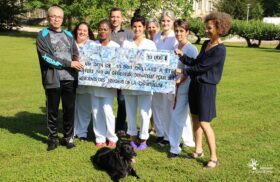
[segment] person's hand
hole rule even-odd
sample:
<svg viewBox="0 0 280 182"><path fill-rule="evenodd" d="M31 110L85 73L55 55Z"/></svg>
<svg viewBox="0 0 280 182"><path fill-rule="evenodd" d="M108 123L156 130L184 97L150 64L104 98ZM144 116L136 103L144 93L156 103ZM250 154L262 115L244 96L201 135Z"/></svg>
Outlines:
<svg viewBox="0 0 280 182"><path fill-rule="evenodd" d="M176 68L176 74L182 74L183 72L184 71L180 68Z"/></svg>
<svg viewBox="0 0 280 182"><path fill-rule="evenodd" d="M181 77L179 77L178 79L177 77L176 84L176 85L180 85L182 81Z"/></svg>
<svg viewBox="0 0 280 182"><path fill-rule="evenodd" d="M180 85L182 83L187 79L188 79L188 76L182 76L181 74L181 76L177 78L176 83L176 85Z"/></svg>
<svg viewBox="0 0 280 182"><path fill-rule="evenodd" d="M73 68L79 71L82 70L83 66L83 64L82 64L78 61L72 61L71 64L71 68Z"/></svg>
<svg viewBox="0 0 280 182"><path fill-rule="evenodd" d="M179 49L175 49L175 55L176 53L179 57L183 56L183 52Z"/></svg>

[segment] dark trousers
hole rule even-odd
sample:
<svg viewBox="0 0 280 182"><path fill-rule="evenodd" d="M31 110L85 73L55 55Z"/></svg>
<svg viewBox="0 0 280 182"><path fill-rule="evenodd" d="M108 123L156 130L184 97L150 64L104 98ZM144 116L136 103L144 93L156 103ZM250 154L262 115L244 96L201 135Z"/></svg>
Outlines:
<svg viewBox="0 0 280 182"><path fill-rule="evenodd" d="M64 133L63 131L64 138L68 141L73 137L74 127L74 118L75 106L76 86L75 81L61 81L60 84L60 88L49 89L45 89L46 97L47 119L47 125L48 133L49 131L48 137L50 141L57 141L58 139L58 115L59 109L60 99L62 100L63 116L63 127Z"/></svg>
<svg viewBox="0 0 280 182"><path fill-rule="evenodd" d="M116 131L125 130L126 130L126 121L125 123L126 117L125 100L123 95L121 91L121 90L118 89L117 92L117 96L118 108L117 112L116 127Z"/></svg>

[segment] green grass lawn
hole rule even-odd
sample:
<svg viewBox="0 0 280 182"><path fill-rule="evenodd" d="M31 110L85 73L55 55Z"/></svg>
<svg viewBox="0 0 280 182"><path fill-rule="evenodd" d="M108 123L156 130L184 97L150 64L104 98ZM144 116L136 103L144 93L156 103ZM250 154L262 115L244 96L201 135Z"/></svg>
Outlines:
<svg viewBox="0 0 280 182"><path fill-rule="evenodd" d="M199 160L188 160L183 157L171 160L167 159L168 147L162 149L152 142L156 139L151 135L148 151L137 151L137 162L134 166L141 179L138 181L280 181L280 102L280 52L273 49L276 45L266 45L258 49L245 47L245 44L227 43L227 57L222 80L218 87L217 104L218 117L212 123L216 134L218 155L221 164L218 168L211 170L206 170L201 167L208 160L209 151L204 142L205 157ZM101 182L110 180L107 174L94 168L90 161L90 157L96 152L91 132L89 141L85 142L75 141L77 147L71 150L61 147L51 152L46 151L46 141L47 137L46 126L44 91L41 84L39 66L35 46L34 34L28 33L19 33L17 34L0 34L0 61L1 67L0 78L1 82L0 99L0 181L6 182L11 181L66 181L94 181ZM257 170L253 171L248 165L254 158L257 162ZM182 155L192 152L192 148L185 148ZM137 181L134 177L129 177L121 181Z"/></svg>

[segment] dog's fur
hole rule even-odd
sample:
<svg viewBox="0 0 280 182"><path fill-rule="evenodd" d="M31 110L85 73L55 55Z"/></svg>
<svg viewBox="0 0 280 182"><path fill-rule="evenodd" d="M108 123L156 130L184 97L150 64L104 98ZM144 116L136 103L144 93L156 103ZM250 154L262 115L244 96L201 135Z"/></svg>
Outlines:
<svg viewBox="0 0 280 182"><path fill-rule="evenodd" d="M129 142L123 141L118 141L115 149L111 149L107 147L104 147L98 150L94 156L92 156L92 162L98 167L104 170L110 175L111 179L115 182L119 181L120 178L123 178L129 175L133 176L139 179L139 176L137 175L135 170L131 167L132 160L136 155L135 151L134 150L131 146Z"/></svg>

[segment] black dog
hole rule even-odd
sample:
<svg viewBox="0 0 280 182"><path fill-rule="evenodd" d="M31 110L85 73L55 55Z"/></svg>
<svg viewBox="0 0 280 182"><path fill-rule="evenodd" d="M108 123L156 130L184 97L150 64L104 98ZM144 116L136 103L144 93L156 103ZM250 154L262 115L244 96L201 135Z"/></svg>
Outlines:
<svg viewBox="0 0 280 182"><path fill-rule="evenodd" d="M120 178L123 178L129 175L133 176L139 179L139 177L136 173L136 171L132 168L131 164L135 159L133 158L137 155L136 154L133 149L129 142L122 141L118 141L115 149L111 149L107 147L104 147L98 150L95 155L91 158L93 163L100 168L104 170L110 175L111 179L115 182L119 181Z"/></svg>

